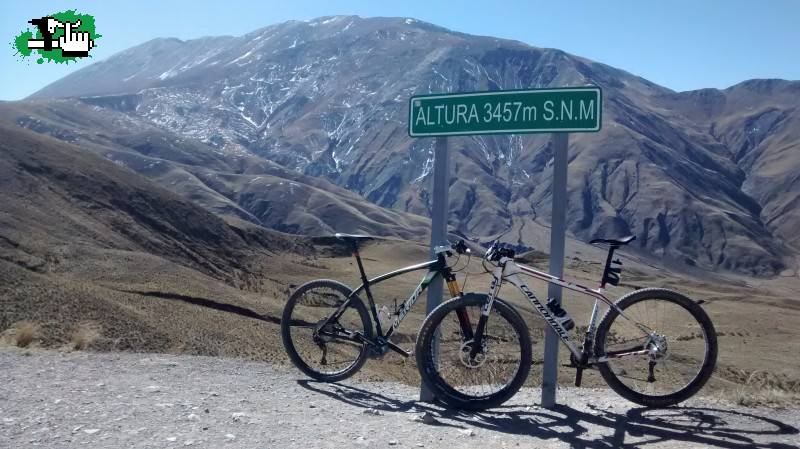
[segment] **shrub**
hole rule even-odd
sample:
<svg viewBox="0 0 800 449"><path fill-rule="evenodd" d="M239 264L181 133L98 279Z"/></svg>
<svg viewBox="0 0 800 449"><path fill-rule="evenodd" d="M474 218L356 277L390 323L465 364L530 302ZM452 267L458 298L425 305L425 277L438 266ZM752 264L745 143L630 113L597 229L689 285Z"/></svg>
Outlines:
<svg viewBox="0 0 800 449"><path fill-rule="evenodd" d="M41 329L39 324L32 321L26 321L28 320L16 323L15 342L16 346L23 348L29 346L34 340L38 338L40 330Z"/></svg>
<svg viewBox="0 0 800 449"><path fill-rule="evenodd" d="M70 334L70 343L73 349L78 350L84 350L95 340L100 337L101 331L100 327L98 324L91 322L80 322Z"/></svg>

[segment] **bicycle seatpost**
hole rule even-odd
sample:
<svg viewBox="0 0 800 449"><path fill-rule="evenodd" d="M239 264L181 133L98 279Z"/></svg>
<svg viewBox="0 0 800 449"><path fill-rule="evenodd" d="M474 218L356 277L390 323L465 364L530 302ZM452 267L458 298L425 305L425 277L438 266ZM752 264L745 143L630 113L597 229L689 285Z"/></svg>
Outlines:
<svg viewBox="0 0 800 449"><path fill-rule="evenodd" d="M352 255L356 260L360 275L363 283L366 284L367 282L367 278L362 262L358 248L358 245L356 241L352 241Z"/></svg>

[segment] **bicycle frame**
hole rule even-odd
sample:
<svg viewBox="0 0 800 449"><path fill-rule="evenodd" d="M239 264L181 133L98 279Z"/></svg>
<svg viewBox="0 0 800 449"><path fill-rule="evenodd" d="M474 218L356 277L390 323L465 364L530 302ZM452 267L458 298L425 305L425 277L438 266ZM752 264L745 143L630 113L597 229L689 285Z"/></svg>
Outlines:
<svg viewBox="0 0 800 449"><path fill-rule="evenodd" d="M440 274L445 280L452 296L458 295L459 291L455 278L446 262L444 254L438 254L437 259L430 261L401 268L378 276L371 279L367 279L359 253L355 250L353 254L356 259L363 284L355 289L324 324L328 323L339 318L344 312L352 299L356 297L363 290L366 294L378 337L387 340L399 326L410 310L430 284ZM428 268L428 271L411 294L405 301L395 308L391 324L385 333L382 329L378 312L370 287L384 281L403 274Z"/></svg>
<svg viewBox="0 0 800 449"><path fill-rule="evenodd" d="M586 352L591 349L587 343L593 341L599 312L599 304L602 302L618 311L622 317L630 321L646 335L651 335L651 330L632 319L616 306L613 301L605 296L603 287L593 289L573 283L525 265L517 264L512 258L502 257L492 273L492 279L489 290L489 298L481 312L481 321L486 321L494 301L504 280L508 281L522 291L534 307L567 347L577 360L590 364L604 362L610 359L636 355L643 355L650 352L646 349L626 351L616 351L612 354L594 355L590 358ZM568 332L555 318L547 306L540 301L524 281L520 278L520 274L528 275L537 279L595 298L595 300L582 349L573 341Z"/></svg>

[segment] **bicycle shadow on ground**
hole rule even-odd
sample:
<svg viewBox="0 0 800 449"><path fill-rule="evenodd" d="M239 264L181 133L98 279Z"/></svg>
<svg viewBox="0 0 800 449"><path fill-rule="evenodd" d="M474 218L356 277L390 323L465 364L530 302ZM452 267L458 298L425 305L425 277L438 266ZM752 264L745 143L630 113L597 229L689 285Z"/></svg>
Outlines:
<svg viewBox="0 0 800 449"><path fill-rule="evenodd" d="M564 405L549 409L520 405L504 406L486 412L466 413L447 409L439 405L410 400L402 400L342 383L324 383L307 380L297 380L300 387L356 407L381 411L417 414L424 412L432 413L436 418L434 425L467 428L471 427L496 432L533 437L545 440L556 438L575 448L635 448L662 443L677 443L677 447L704 447L734 449L754 448L759 449L786 449L799 447L785 441L795 441L790 436L800 433L796 427L760 414L708 407L676 407L664 409L635 408L618 412L587 405L587 410L580 410Z"/></svg>

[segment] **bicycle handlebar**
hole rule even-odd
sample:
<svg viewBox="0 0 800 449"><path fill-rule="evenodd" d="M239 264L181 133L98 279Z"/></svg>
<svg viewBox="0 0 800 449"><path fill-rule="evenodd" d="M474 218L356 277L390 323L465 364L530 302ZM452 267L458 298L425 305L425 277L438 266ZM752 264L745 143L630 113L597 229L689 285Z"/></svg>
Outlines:
<svg viewBox="0 0 800 449"><path fill-rule="evenodd" d="M501 243L496 239L489 248L483 255L484 260L496 261L503 257L508 257L513 258L515 254L514 249L509 245ZM451 249L448 245L447 249L448 256L452 255L449 250L453 250L460 255L467 254L471 254L472 250L467 246L465 241L461 238ZM444 249L436 252L444 252L445 247L439 247Z"/></svg>

